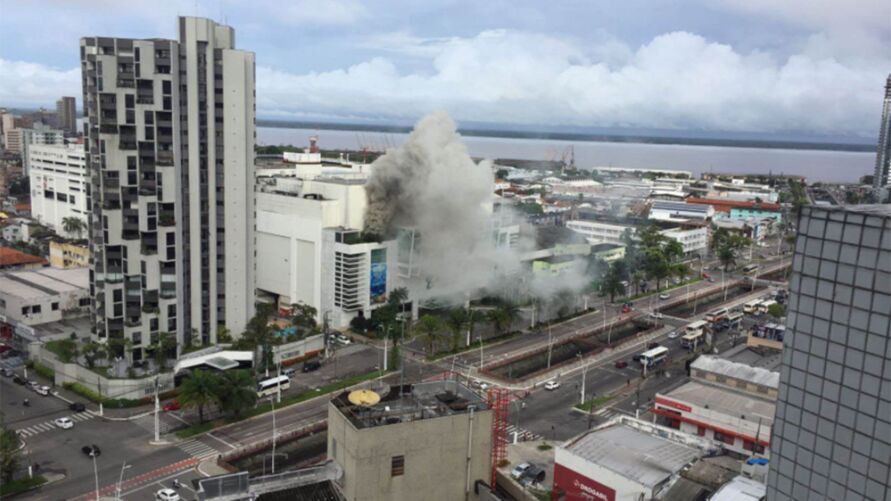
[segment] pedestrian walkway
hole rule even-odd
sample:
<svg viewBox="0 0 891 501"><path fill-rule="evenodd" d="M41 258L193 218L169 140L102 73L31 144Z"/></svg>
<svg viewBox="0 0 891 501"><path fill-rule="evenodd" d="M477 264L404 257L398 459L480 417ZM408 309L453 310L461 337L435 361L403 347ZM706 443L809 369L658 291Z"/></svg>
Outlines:
<svg viewBox="0 0 891 501"><path fill-rule="evenodd" d="M140 416L129 421L153 434L155 429L154 418L154 414L148 414L150 415ZM164 421L163 416L159 416L159 430L161 434L167 434L171 429L170 424Z"/></svg>
<svg viewBox="0 0 891 501"><path fill-rule="evenodd" d="M191 439L177 444L180 449L192 457L200 460L216 456L221 452L199 440L195 439Z"/></svg>
<svg viewBox="0 0 891 501"><path fill-rule="evenodd" d="M41 433L50 431L59 428L54 422L54 420L49 420L44 422L15 430L23 438L34 436ZM70 416L70 419L76 423L86 421L94 418L95 417L90 411L80 413L76 413Z"/></svg>
<svg viewBox="0 0 891 501"><path fill-rule="evenodd" d="M528 441L541 440L543 437L540 435L528 430L522 428L518 428L514 425L511 424L506 427L508 440L512 442L515 431L517 434L517 441Z"/></svg>

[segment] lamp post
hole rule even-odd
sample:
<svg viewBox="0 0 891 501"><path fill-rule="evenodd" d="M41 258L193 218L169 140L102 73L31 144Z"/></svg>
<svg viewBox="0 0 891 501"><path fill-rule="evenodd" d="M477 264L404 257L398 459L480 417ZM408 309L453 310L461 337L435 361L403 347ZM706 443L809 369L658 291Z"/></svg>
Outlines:
<svg viewBox="0 0 891 501"><path fill-rule="evenodd" d="M95 499L98 501L100 498L99 485L98 476L98 472L96 460L96 453L95 449L91 447L91 455L93 463L94 470L95 488Z"/></svg>
<svg viewBox="0 0 891 501"><path fill-rule="evenodd" d="M124 461L121 468L119 479L116 489L116 500L121 501L122 499L122 482L124 470L132 467L132 465L129 465Z"/></svg>
<svg viewBox="0 0 891 501"><path fill-rule="evenodd" d="M273 475L275 472L275 463L276 441L276 422L275 403L274 399L270 398L270 400L272 407L272 423L273 427L272 434L272 453L271 468Z"/></svg>

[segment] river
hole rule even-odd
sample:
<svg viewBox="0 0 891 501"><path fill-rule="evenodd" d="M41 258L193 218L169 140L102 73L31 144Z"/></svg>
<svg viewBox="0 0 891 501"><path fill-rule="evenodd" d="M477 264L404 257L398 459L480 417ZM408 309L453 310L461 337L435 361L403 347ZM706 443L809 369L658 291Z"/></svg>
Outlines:
<svg viewBox="0 0 891 501"><path fill-rule="evenodd" d="M816 150L757 148L715 146L675 145L617 142L596 142L538 139L464 136L464 140L472 156L488 158L518 158L534 160L558 160L565 154L570 146L574 147L576 164L581 168L610 166L617 167L669 169L691 171L697 176L704 172L802 175L812 182L818 181L840 183L856 182L861 176L873 173L875 153ZM348 149L359 150L363 146L378 150L399 146L407 134L335 130L316 130L292 128L257 127L258 144L265 145L279 144L307 145L309 136L318 135L322 149Z"/></svg>

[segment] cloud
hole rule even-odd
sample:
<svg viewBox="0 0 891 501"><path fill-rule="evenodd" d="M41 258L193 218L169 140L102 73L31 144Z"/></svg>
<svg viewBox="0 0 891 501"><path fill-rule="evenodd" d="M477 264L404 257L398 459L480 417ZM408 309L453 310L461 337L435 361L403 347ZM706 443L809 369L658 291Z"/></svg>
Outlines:
<svg viewBox="0 0 891 501"><path fill-rule="evenodd" d="M381 56L335 71L299 75L264 67L258 68L258 109L335 115L356 114L370 117L412 119L434 109L446 109L459 120L557 125L610 126L767 132L784 131L855 134L872 137L878 122L882 86L891 64L891 55L879 59L848 61L801 52L782 59L759 51L743 53L692 33L676 32L660 35L634 50L609 37L594 45L583 45L551 36L508 30L489 30L470 38L430 42L407 35L389 39L397 50L430 57L431 71L401 72L396 61Z"/></svg>
<svg viewBox="0 0 891 501"><path fill-rule="evenodd" d="M368 11L360 2L353 0L300 0L298 1L275 3L270 13L276 16L278 20L289 24L302 25L341 26L354 24L368 16Z"/></svg>
<svg viewBox="0 0 891 501"><path fill-rule="evenodd" d="M59 96L78 96L78 102L82 94L80 69L61 70L40 64L0 59L0 104L33 107L43 106L47 107L53 105Z"/></svg>

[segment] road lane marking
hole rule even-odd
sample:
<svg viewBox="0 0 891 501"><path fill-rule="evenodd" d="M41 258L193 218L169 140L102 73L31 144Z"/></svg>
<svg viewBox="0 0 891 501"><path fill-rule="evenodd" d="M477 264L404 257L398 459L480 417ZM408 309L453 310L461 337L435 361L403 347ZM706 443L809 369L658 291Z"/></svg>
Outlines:
<svg viewBox="0 0 891 501"><path fill-rule="evenodd" d="M207 437L208 436L224 444L232 449L236 449L237 447L223 440L222 438L218 437L212 433L207 433Z"/></svg>

